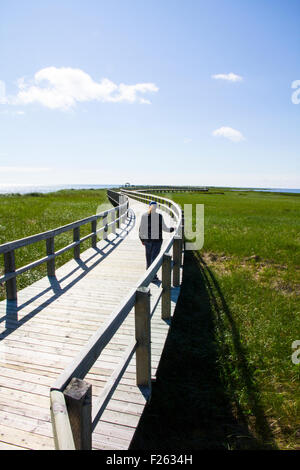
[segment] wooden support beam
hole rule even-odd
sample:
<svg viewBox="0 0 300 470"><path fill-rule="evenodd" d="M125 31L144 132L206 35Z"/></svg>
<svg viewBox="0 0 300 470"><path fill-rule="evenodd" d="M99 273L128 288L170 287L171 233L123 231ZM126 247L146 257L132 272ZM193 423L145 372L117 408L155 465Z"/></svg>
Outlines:
<svg viewBox="0 0 300 470"><path fill-rule="evenodd" d="M150 291L149 287L141 287L136 290L135 311L135 334L137 343L136 356L136 375L137 385L149 388L151 392L151 336L150 313L151 310L150 305Z"/></svg>
<svg viewBox="0 0 300 470"><path fill-rule="evenodd" d="M97 246L97 232L96 234L97 226L97 221L96 219L91 222L91 230L93 234L91 240L92 248L96 248Z"/></svg>
<svg viewBox="0 0 300 470"><path fill-rule="evenodd" d="M51 238L46 239L46 253L47 255L51 255L54 254L55 250L54 243L54 237L49 237ZM55 276L55 258L52 259L48 261L47 262L47 275L50 276Z"/></svg>
<svg viewBox="0 0 300 470"><path fill-rule="evenodd" d="M92 450L92 445L92 386L86 382L77 378L73 378L65 390L64 394L74 441L76 450Z"/></svg>
<svg viewBox="0 0 300 470"><path fill-rule="evenodd" d="M185 251L185 223L184 214L184 210L182 210L182 250Z"/></svg>
<svg viewBox="0 0 300 470"><path fill-rule="evenodd" d="M174 237L173 252L173 286L176 287L180 286L180 272L181 262L182 246L182 242L180 237L176 236Z"/></svg>
<svg viewBox="0 0 300 470"><path fill-rule="evenodd" d="M171 316L171 254L163 254L162 273L162 289L163 289L162 293L161 316L162 320L168 320Z"/></svg>
<svg viewBox="0 0 300 470"><path fill-rule="evenodd" d="M115 234L116 232L116 211L114 210L111 214L111 220L112 224L111 225L112 229L112 233Z"/></svg>
<svg viewBox="0 0 300 470"><path fill-rule="evenodd" d="M119 229L120 227L120 219L119 221L120 214L120 210L118 206L115 210L116 222L116 229Z"/></svg>
<svg viewBox="0 0 300 470"><path fill-rule="evenodd" d="M15 255L14 250L11 250L11 251L4 253L4 273L6 274L15 272ZM6 292L7 300L16 300L17 298L17 292L16 279L15 277L6 281Z"/></svg>
<svg viewBox="0 0 300 470"><path fill-rule="evenodd" d="M108 215L109 214L105 213L102 220L103 222L104 229L103 232L103 239L105 240L107 239L108 231L108 226L107 228L108 220Z"/></svg>
<svg viewBox="0 0 300 470"><path fill-rule="evenodd" d="M80 227L77 227L73 229L73 241L79 241L80 239ZM79 244L74 247L74 258L76 259L80 259L80 244Z"/></svg>

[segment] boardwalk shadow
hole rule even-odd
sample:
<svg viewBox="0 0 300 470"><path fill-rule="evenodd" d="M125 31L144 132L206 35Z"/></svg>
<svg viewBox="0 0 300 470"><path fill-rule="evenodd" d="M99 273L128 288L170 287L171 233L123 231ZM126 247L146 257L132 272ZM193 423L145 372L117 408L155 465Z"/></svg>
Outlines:
<svg viewBox="0 0 300 470"><path fill-rule="evenodd" d="M157 379L153 386L152 399L146 406L129 449L167 450L244 449L272 449L276 448L261 405L259 401L259 395L254 383L251 369L247 363L246 352L240 341L239 332L223 294L212 272L202 259L198 260L193 252L187 252L185 256L183 283L169 333L157 373ZM251 419L255 424L250 426L249 417L244 414L238 403L237 394L237 386L230 374L226 374L230 361L228 351L223 347L222 338L230 333L232 340L238 361L236 367L243 383L251 411Z"/></svg>
<svg viewBox="0 0 300 470"><path fill-rule="evenodd" d="M48 277L50 286L40 292L21 304L18 304L18 300L10 300L4 301L6 306L5 314L0 320L0 322L5 322L6 330L0 334L0 340L5 338L14 331L32 318L46 307L55 301L82 279L93 269L115 250L125 238L133 229L136 221L134 214L133 212L130 218L115 237L107 238L101 245L101 249L98 247L88 250L92 253L88 258L72 260L78 264L75 268L70 270L66 275L58 279L54 276ZM20 321L17 314L23 309L50 292L54 295L49 297L37 307L35 307L26 315ZM73 278L70 282L62 288L61 284L69 278ZM93 265L89 263L94 259ZM78 275L74 278L77 271Z"/></svg>

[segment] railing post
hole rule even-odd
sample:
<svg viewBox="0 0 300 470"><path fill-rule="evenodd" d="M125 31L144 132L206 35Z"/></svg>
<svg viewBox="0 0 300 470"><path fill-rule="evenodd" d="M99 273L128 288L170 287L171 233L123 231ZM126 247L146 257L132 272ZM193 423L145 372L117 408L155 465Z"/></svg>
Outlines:
<svg viewBox="0 0 300 470"><path fill-rule="evenodd" d="M116 232L116 213L114 209L111 213L111 222L113 222L111 226L112 228L112 233L115 234Z"/></svg>
<svg viewBox="0 0 300 470"><path fill-rule="evenodd" d="M55 250L54 249L54 237L49 237L51 238L46 239L46 251L47 255L51 255L54 254ZM55 276L55 258L52 259L48 261L47 262L47 275L50 276Z"/></svg>
<svg viewBox="0 0 300 470"><path fill-rule="evenodd" d="M91 238L92 249L97 247L97 232L96 234L97 228L97 219L96 219L91 222L91 230L93 234Z"/></svg>
<svg viewBox="0 0 300 470"><path fill-rule="evenodd" d="M150 312L150 291L149 287L141 287L136 290L135 313L135 334L137 343L136 356L136 380L138 386L148 387L151 393L151 335Z"/></svg>
<svg viewBox="0 0 300 470"><path fill-rule="evenodd" d="M118 206L115 210L116 224L116 229L119 229L120 227L120 221L119 219L120 215L120 211Z"/></svg>
<svg viewBox="0 0 300 470"><path fill-rule="evenodd" d="M185 224L184 215L184 211L182 208L182 248L184 252L185 249Z"/></svg>
<svg viewBox="0 0 300 470"><path fill-rule="evenodd" d="M77 227L73 229L73 241L79 241L80 239L80 227ZM75 259L79 259L80 257L80 244L79 244L74 247L74 257Z"/></svg>
<svg viewBox="0 0 300 470"><path fill-rule="evenodd" d="M7 274L14 272L15 272L15 257L14 250L4 253L4 273ZM6 294L7 300L16 300L17 298L17 290L16 279L15 277L6 281Z"/></svg>
<svg viewBox="0 0 300 470"><path fill-rule="evenodd" d="M170 319L171 315L171 254L163 254L162 273L162 294L161 313L161 317L164 321Z"/></svg>
<svg viewBox="0 0 300 470"><path fill-rule="evenodd" d="M126 209L125 205L123 205L122 210L122 223L125 223L126 219Z"/></svg>
<svg viewBox="0 0 300 470"><path fill-rule="evenodd" d="M174 238L173 251L173 286L177 288L180 284L180 276L181 258L182 244L181 239L177 234Z"/></svg>
<svg viewBox="0 0 300 470"><path fill-rule="evenodd" d="M103 240L106 240L107 238L108 226L107 228L108 217L107 219L108 214L106 212L103 216L103 220L102 218L104 230L103 231Z"/></svg>
<svg viewBox="0 0 300 470"><path fill-rule="evenodd" d="M69 418L74 440L76 450L91 450L92 446L92 386L84 381L76 378L73 378L70 383L66 388L64 392Z"/></svg>

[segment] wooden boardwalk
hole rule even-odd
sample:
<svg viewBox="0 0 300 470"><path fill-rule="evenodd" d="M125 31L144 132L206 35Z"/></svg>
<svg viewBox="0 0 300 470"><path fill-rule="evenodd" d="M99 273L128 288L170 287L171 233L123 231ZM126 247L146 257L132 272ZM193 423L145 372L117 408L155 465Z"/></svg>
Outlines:
<svg viewBox="0 0 300 470"><path fill-rule="evenodd" d="M91 248L82 253L80 260L72 260L56 270L56 277L45 277L19 292L17 301L0 301L0 449L55 449L50 414L50 388L61 373L70 363L99 327L104 323L145 271L145 253L137 232L140 216L146 209L145 204L130 199L131 217L113 234L109 234L107 240L98 241L96 249ZM143 392L136 386L135 359L134 355L93 433L92 448L105 450L128 449L146 402ZM132 311L119 329L85 378L92 386L92 393L95 398L104 387L134 336L134 316ZM151 336L152 374L154 379L168 331L169 325L161 319L160 302L151 320ZM172 312L174 311L180 288L172 288ZM151 283L151 298L155 298L160 286ZM173 226L172 219L163 213L166 223Z"/></svg>

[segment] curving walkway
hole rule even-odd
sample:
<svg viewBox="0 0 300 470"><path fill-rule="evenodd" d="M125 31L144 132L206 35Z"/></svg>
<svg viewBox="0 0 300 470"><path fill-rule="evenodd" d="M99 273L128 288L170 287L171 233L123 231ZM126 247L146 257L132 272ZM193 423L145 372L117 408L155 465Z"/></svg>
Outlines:
<svg viewBox="0 0 300 470"><path fill-rule="evenodd" d="M80 260L72 260L56 270L56 278L45 278L18 292L18 301L0 301L0 449L54 449L50 416L50 404L49 395L51 385L99 327L107 320L113 310L136 283L145 270L145 257L144 248L138 238L139 217L146 209L146 205L130 199L131 215L115 234L109 234L107 240L98 241L97 249L91 248L82 253ZM135 382L135 359L134 356L93 433L93 449L128 449L146 402L145 398ZM106 383L134 335L134 318L131 312L84 380L92 384L93 396L97 396ZM152 337L151 351L152 355L152 375L154 379L169 327L160 317L160 306L153 315L151 323ZM172 313L175 307L180 288L172 288ZM151 292L153 299L160 286L151 283ZM164 212L166 224L173 225Z"/></svg>

